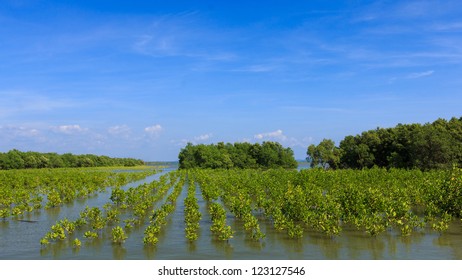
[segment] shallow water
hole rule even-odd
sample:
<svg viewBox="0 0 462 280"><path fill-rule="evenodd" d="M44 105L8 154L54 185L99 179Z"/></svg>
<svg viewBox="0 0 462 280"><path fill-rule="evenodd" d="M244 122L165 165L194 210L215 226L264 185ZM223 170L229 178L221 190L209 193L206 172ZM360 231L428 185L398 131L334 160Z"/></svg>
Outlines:
<svg viewBox="0 0 462 280"><path fill-rule="evenodd" d="M183 201L187 194L187 187L185 185L177 201L175 210L168 218L168 223L161 231L158 244L154 247L146 248L143 243L143 234L148 222L127 232L128 238L123 245L113 245L110 239L110 226L103 231L103 238L88 241L81 237L83 233L77 232L67 240L51 244L45 248L41 248L39 241L56 221L65 218L75 220L86 206L101 207L109 201L110 189L89 198L74 201L59 208L38 211L24 216L21 220L34 221L30 222L14 220L0 221L0 259L173 259L372 259L462 259L462 223L458 220L452 223L448 231L442 234L428 231L415 233L408 237L401 237L398 232L389 231L373 237L351 228L344 228L339 236L331 238L317 232L306 232L301 240L289 239L284 232L276 232L269 221L260 216L260 226L266 237L260 242L253 241L248 238L243 228L242 222L229 215L226 222L235 230L234 238L224 242L215 240L210 232L210 218L206 210L207 204L202 198L199 188L195 188L202 216L199 237L195 242L189 242L184 236L184 208ZM140 181L126 185L124 189L153 181L174 168L167 168L163 173L154 175ZM71 242L77 236L83 241L80 249L73 249Z"/></svg>

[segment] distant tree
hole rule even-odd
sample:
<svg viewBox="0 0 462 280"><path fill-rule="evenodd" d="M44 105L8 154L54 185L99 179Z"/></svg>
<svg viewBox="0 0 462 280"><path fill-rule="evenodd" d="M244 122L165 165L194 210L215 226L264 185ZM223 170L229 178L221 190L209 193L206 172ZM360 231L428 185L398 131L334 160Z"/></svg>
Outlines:
<svg viewBox="0 0 462 280"><path fill-rule="evenodd" d="M234 167L241 168L255 168L257 167L257 163L255 157L252 155L254 154L253 149L254 146L249 143L245 142L243 143L234 143L234 145L229 144L231 145L228 148L231 158L234 164Z"/></svg>
<svg viewBox="0 0 462 280"><path fill-rule="evenodd" d="M39 164L38 165L38 160L34 155L30 154L29 154L24 157L24 167L27 168L37 168Z"/></svg>
<svg viewBox="0 0 462 280"><path fill-rule="evenodd" d="M144 163L142 160L130 158L112 158L105 156L99 156L90 154L84 155L75 155L68 153L61 155L54 153L22 152L14 149L6 153L0 153L0 169L6 170L7 169L36 168L84 167L103 166L128 166L143 165Z"/></svg>
<svg viewBox="0 0 462 280"><path fill-rule="evenodd" d="M196 164L195 155L195 145L194 147L192 143L187 143L186 147L182 148L179 154L179 168L181 169L185 169L194 168Z"/></svg>
<svg viewBox="0 0 462 280"><path fill-rule="evenodd" d="M263 142L262 146L261 147L260 152L257 158L257 163L261 166L263 166L271 168L277 167L279 163L279 154L280 144L276 146L276 143L272 142Z"/></svg>
<svg viewBox="0 0 462 280"><path fill-rule="evenodd" d="M424 170L439 168L450 168L453 164L462 165L462 118L453 118L449 121L440 118L432 123L420 124L399 124L393 128L378 128L375 130L366 131L357 136L346 136L340 143L341 154L340 161L340 166L344 168L369 168L373 166L392 168L418 168ZM312 155L316 151L313 147L309 148Z"/></svg>
<svg viewBox="0 0 462 280"><path fill-rule="evenodd" d="M220 142L221 143L207 145L203 144L195 145L188 143L179 153L179 169L198 168L223 168L227 169L234 168L272 168L276 167L291 168L295 168L298 164L293 157L293 151L289 148L284 148L279 143L273 142L263 142L262 144L238 143L233 144Z"/></svg>
<svg viewBox="0 0 462 280"><path fill-rule="evenodd" d="M49 161L50 167L55 168L60 168L65 167L64 161L63 161L62 157L55 153L50 153L48 154L47 154Z"/></svg>
<svg viewBox="0 0 462 280"><path fill-rule="evenodd" d="M317 146L313 144L310 145L307 150L307 159L310 163L310 167L315 167L319 166L325 168L325 169L329 168L336 169L339 167L341 150L335 146L334 140L327 139L323 139Z"/></svg>
<svg viewBox="0 0 462 280"><path fill-rule="evenodd" d="M5 163L6 168L4 169L21 169L25 167L23 157L22 159L21 152L15 149L13 149L6 153L6 165Z"/></svg>

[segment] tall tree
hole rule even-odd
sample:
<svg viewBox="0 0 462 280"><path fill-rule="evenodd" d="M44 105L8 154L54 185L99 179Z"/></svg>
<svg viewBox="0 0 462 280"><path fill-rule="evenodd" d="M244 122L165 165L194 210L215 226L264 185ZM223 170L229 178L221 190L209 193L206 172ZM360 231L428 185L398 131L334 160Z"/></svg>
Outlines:
<svg viewBox="0 0 462 280"><path fill-rule="evenodd" d="M313 144L310 145L307 150L307 159L310 163L310 166L313 167L319 166L325 168L325 169L329 168L336 169L339 167L341 150L335 146L334 140L327 139L323 139L317 146Z"/></svg>

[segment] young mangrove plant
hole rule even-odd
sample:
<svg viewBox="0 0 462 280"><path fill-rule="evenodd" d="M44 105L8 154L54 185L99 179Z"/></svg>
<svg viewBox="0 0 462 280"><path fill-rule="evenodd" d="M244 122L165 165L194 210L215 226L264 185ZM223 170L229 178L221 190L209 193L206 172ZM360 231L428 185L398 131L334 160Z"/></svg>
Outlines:
<svg viewBox="0 0 462 280"><path fill-rule="evenodd" d="M75 238L73 242L73 247L77 249L81 247L81 241L77 238Z"/></svg>
<svg viewBox="0 0 462 280"><path fill-rule="evenodd" d="M199 210L199 207L197 199L195 196L195 189L196 189L194 181L190 176L189 181L188 192L187 196L184 201L184 205L185 207L184 211L185 233L186 238L191 241L196 240L198 237L199 223L201 218L201 214Z"/></svg>
<svg viewBox="0 0 462 280"><path fill-rule="evenodd" d="M98 233L93 231L87 231L84 233L84 237L88 239L94 239L98 238Z"/></svg>
<svg viewBox="0 0 462 280"><path fill-rule="evenodd" d="M144 236L143 241L145 245L156 245L158 241L158 237L157 236L160 231L160 226L156 225L149 225L146 229L144 233Z"/></svg>
<svg viewBox="0 0 462 280"><path fill-rule="evenodd" d="M126 241L124 240L127 239L127 234L126 236L125 232L122 227L118 226L112 228L112 242L116 244L120 244Z"/></svg>
<svg viewBox="0 0 462 280"><path fill-rule="evenodd" d="M226 224L226 211L221 204L215 202L210 204L209 208L209 212L211 216L212 224L210 228L211 232L220 240L225 241L223 240L228 240L233 237L234 232L232 230L230 226Z"/></svg>

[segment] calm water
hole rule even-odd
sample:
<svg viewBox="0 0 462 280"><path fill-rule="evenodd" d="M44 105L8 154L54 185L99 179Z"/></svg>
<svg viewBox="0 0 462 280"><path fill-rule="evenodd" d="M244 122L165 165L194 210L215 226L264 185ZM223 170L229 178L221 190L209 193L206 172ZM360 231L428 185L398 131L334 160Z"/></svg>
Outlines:
<svg viewBox="0 0 462 280"><path fill-rule="evenodd" d="M178 198L175 212L169 216L168 223L161 232L156 248L145 248L142 239L147 223L128 232L128 238L123 245L113 245L110 240L110 226L103 234L103 238L92 241L84 240L82 232L77 232L69 240L78 237L82 242L81 248L77 250L72 248L71 241L55 242L43 250L38 242L57 220L65 218L73 221L86 206L101 207L109 201L110 190L84 200L77 200L58 209L44 210L24 216L23 220L36 221L31 223L12 220L0 221L0 259L147 259L462 259L462 224L459 220L454 222L446 233L440 234L432 232L416 233L408 237L401 237L395 232L387 232L376 237L372 237L352 229L345 228L339 237L330 238L318 233L308 233L300 240L288 239L285 233L275 232L270 223L261 217L261 228L267 237L260 242L251 241L247 238L241 222L229 216L227 220L235 232L234 237L227 242L214 241L209 230L211 223L206 209L207 205L202 199L200 192L197 187L196 192L202 214L199 239L194 242L187 241L184 235L183 204L187 188L185 187ZM158 179L161 174L156 174L138 182L129 184L125 188L134 187L142 183ZM175 167L165 169L164 173L174 169Z"/></svg>

